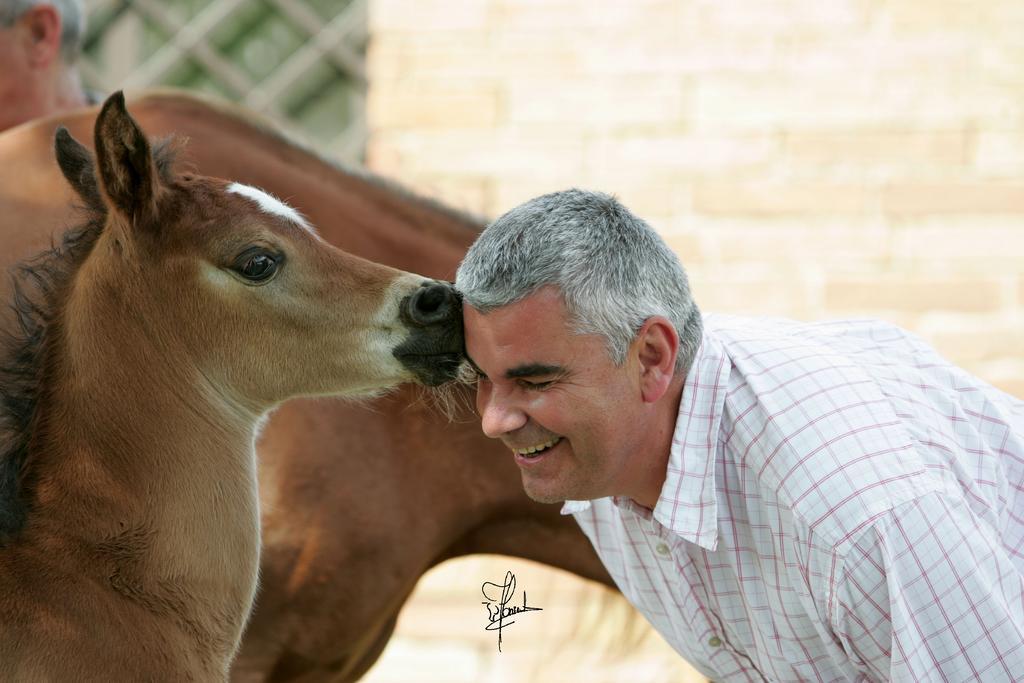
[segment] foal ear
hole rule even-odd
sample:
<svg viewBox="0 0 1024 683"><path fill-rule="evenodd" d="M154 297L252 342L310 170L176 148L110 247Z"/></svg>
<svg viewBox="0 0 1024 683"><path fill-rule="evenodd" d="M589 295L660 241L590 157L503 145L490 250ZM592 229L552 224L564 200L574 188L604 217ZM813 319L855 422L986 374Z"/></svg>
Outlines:
<svg viewBox="0 0 1024 683"><path fill-rule="evenodd" d="M119 91L109 97L102 107L95 124L95 146L98 165L99 185L105 198L113 208L134 222L152 217L155 212L155 202L160 181L150 146L143 132L126 110L123 92Z"/></svg>
<svg viewBox="0 0 1024 683"><path fill-rule="evenodd" d="M64 176L81 199L85 201L89 208L100 211L104 210L104 204L97 183L94 164L94 159L92 153L72 136L65 127L61 126L56 130L55 143L55 152L58 164Z"/></svg>

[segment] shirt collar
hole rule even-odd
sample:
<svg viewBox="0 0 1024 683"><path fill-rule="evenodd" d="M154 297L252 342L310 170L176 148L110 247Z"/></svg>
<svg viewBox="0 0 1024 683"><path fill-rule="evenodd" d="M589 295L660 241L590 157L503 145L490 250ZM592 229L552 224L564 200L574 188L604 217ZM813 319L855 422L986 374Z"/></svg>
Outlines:
<svg viewBox="0 0 1024 683"><path fill-rule="evenodd" d="M720 342L705 332L701 344L686 377L671 445L665 481L652 515L662 525L680 537L708 550L717 548L718 532L715 466L719 435L731 364ZM565 501L561 514L573 514L589 510L591 501ZM620 507L629 501L617 501Z"/></svg>

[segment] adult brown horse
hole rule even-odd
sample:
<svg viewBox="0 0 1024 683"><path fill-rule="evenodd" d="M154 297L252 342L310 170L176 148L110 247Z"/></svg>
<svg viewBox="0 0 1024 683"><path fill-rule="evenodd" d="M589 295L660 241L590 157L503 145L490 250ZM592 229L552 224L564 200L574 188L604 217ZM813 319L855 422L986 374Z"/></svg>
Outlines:
<svg viewBox="0 0 1024 683"><path fill-rule="evenodd" d="M260 594L232 674L236 680L356 680L374 663L390 637L398 612L422 574L445 559L472 553L498 553L534 559L610 585L610 579L572 518L559 516L558 507L535 504L523 494L516 467L501 445L483 437L476 422L450 424L406 389L363 408L335 401L292 401L274 413L258 445L264 545ZM134 100L132 113L153 134L181 133L191 140L184 157L201 172L258 186L288 201L312 220L327 241L364 258L443 279L451 279L459 260L481 226L479 222L369 176L339 169L231 110L191 96L163 93ZM51 164L48 151L54 127L62 122L79 135L91 128L95 109L24 126L0 136L0 260L4 266L46 245L54 232L71 223L70 198Z"/></svg>
<svg viewBox="0 0 1024 683"><path fill-rule="evenodd" d="M462 359L461 307L452 287L349 255L323 241L299 213L251 186L175 171L172 146L153 151L117 92L106 101L95 122L96 158L62 128L55 137L60 169L89 211L86 224L67 233L59 247L20 267L13 307L21 329L0 365L0 426L4 451L0 461L0 678L7 680L134 680L215 681L226 678L256 591L260 539L254 443L263 414L289 397L317 395L367 396L415 378L433 385L453 378Z"/></svg>

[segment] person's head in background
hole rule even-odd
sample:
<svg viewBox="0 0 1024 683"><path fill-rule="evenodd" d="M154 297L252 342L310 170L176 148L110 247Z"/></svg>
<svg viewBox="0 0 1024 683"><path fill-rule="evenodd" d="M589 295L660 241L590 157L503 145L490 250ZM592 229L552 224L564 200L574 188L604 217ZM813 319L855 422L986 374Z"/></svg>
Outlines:
<svg viewBox="0 0 1024 683"><path fill-rule="evenodd" d="M27 121L88 104L76 67L76 62L80 52L85 23L82 0L0 0L0 132Z"/></svg>

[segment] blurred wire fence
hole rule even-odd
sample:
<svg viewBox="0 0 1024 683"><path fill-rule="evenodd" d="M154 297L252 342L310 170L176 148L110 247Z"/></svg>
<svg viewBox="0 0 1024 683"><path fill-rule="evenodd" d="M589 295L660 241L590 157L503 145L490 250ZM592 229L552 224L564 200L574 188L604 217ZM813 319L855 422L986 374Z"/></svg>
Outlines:
<svg viewBox="0 0 1024 683"><path fill-rule="evenodd" d="M327 156L353 163L363 162L366 139L366 88L367 0L86 0L88 25L80 67L87 88L105 93L122 87L129 90L164 85L213 93L267 116Z"/></svg>

